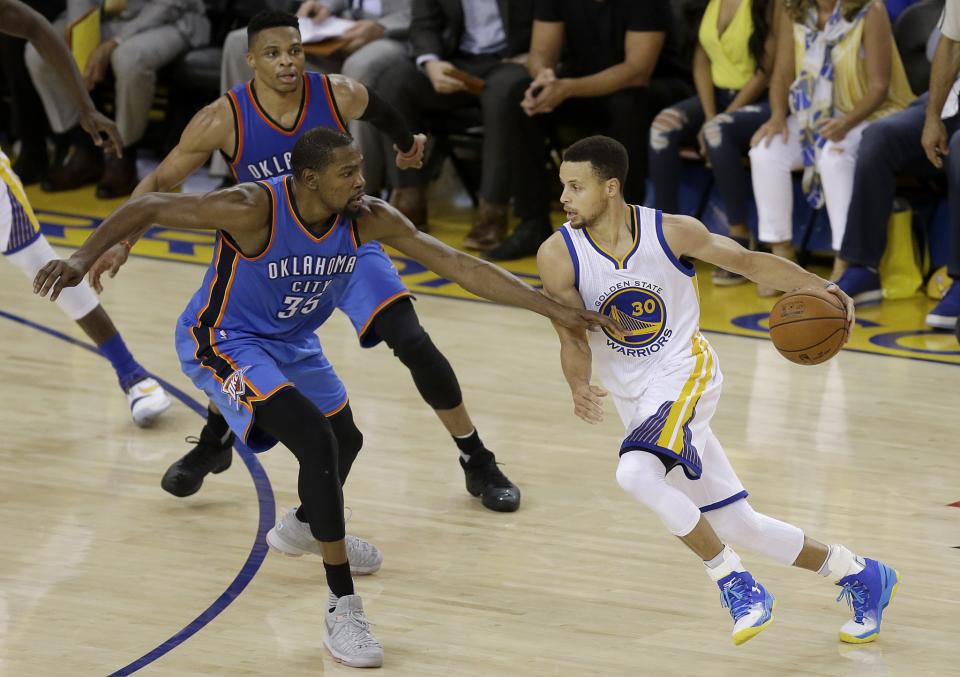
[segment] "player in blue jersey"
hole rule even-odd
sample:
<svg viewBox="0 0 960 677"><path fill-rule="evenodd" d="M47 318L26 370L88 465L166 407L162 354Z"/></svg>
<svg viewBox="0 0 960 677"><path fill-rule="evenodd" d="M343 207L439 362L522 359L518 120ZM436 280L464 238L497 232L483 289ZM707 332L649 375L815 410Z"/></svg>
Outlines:
<svg viewBox="0 0 960 677"><path fill-rule="evenodd" d="M256 73L251 81L237 87L199 112L189 124L179 143L153 173L144 178L132 195L136 197L150 191L171 191L206 162L213 151L223 153L239 181L252 181L288 173L292 147L302 131L319 125L342 130L351 118L371 122L393 138L398 148L397 165L402 168L420 167L425 137L411 135L399 114L363 85L343 76L304 72L304 56L296 16L280 12L264 12L255 16L248 26L248 61ZM499 470L494 454L485 448L464 405L458 381L452 367L421 326L408 291L381 247L376 242L362 246L355 276L340 305L357 330L361 346L371 348L383 340L410 371L421 396L433 408L458 447L468 491L494 511L512 511L520 507L520 490ZM188 496L199 490L206 473L223 471L230 466L233 438L223 417L212 406L197 445L168 469L161 486L176 496ZM101 273L108 270L112 276L127 258L128 247L122 244L107 254L92 271L91 280L99 290ZM353 428L349 408L334 423L344 418L346 430Z"/></svg>
<svg viewBox="0 0 960 677"><path fill-rule="evenodd" d="M361 155L347 134L318 126L300 136L291 154L293 174L205 194L150 193L127 203L112 214L69 259L51 261L36 275L34 290L55 300L64 288L80 283L101 253L150 224L218 231L216 254L200 288L179 319L175 334L183 372L219 407L234 434L255 450L264 451L280 441L295 454L300 466L298 492L312 537L319 542L331 598L325 618L327 648L338 661L357 667L379 666L383 659L383 648L370 632L359 596L355 594L346 548L343 513L342 478L352 459L339 445L326 415L346 402L346 392L324 355L314 332L341 302L358 267L362 242L382 241L470 291L497 302L526 308L576 331L598 326L619 334L619 329L609 317L555 303L503 269L456 250L423 233L391 205L365 195Z"/></svg>

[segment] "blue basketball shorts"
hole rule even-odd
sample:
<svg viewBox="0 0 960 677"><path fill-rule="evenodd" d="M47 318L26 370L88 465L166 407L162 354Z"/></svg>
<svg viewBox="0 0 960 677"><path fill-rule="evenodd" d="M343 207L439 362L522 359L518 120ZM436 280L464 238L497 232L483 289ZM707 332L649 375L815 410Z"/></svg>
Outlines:
<svg viewBox="0 0 960 677"><path fill-rule="evenodd" d="M345 408L348 401L346 389L323 352L318 337L314 334L298 339L277 340L233 331L201 329L178 322L175 335L176 348L183 372L216 404L232 430L252 451L261 452L273 447L278 441L254 425L256 407L284 388L295 387L328 417Z"/></svg>

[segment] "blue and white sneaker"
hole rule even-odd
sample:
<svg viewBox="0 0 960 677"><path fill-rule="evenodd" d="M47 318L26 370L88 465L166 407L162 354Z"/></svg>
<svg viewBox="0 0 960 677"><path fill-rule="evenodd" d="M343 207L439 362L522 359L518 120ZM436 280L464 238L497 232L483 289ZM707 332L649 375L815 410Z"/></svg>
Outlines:
<svg viewBox="0 0 960 677"><path fill-rule="evenodd" d="M750 573L745 571L735 571L717 582L721 592L721 601L722 607L729 609L734 625L732 638L735 645L741 645L765 629L773 620L773 610L775 606L775 599L760 583L756 582Z"/></svg>
<svg viewBox="0 0 960 677"><path fill-rule="evenodd" d="M844 577L836 583L842 590L836 601L845 599L854 614L853 618L842 626L839 633L840 640L847 643L868 643L874 641L879 634L883 611L892 600L900 581L897 571L877 560L864 558L865 567L861 572Z"/></svg>
<svg viewBox="0 0 960 677"><path fill-rule="evenodd" d="M926 317L926 324L931 327L939 329L953 330L957 327L958 319L960 316L960 278L953 281L943 297Z"/></svg>
<svg viewBox="0 0 960 677"><path fill-rule="evenodd" d="M854 301L855 306L877 303L883 299L883 293L880 278L878 273L864 266L858 265L851 265L840 277L836 284Z"/></svg>

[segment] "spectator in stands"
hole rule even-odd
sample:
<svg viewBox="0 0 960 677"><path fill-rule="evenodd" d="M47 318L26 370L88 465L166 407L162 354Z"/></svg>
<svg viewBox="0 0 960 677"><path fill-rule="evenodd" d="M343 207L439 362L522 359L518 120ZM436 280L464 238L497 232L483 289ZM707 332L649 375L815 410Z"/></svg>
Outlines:
<svg viewBox="0 0 960 677"><path fill-rule="evenodd" d="M511 163L515 154L509 143L507 120L512 109L519 107L520 96L515 85L529 80L521 62L529 48L533 13L533 0L414 0L410 37L415 59L396 62L381 79L380 94L400 111L413 129L430 129L426 117L479 106L484 131L479 215L463 244L469 248L481 248L495 245L505 234L507 204L510 197ZM423 170L399 170L389 167L393 189L391 202L421 228L427 223L426 193L427 173ZM452 68L485 81L483 91L478 94L469 93L464 82L450 75Z"/></svg>
<svg viewBox="0 0 960 677"><path fill-rule="evenodd" d="M90 91L103 82L109 70L113 72L115 96L114 102L115 116L124 146L123 157L107 156L105 165L91 141L78 125L78 112L71 100L58 94L59 84L56 74L31 45L24 51L27 66L54 132L68 136L72 147L64 162L52 168L43 184L45 191L66 191L98 180L97 197L114 198L129 194L137 184L136 146L145 132L152 103L157 71L190 48L203 45L209 40L209 27L203 0L106 0L102 3L101 42L90 57L84 75ZM54 24L59 30L101 4L95 0L67 0L67 11Z"/></svg>
<svg viewBox="0 0 960 677"><path fill-rule="evenodd" d="M871 0L788 0L777 40L777 53L770 91L771 118L754 135L750 155L754 193L757 204L760 240L770 244L775 254L795 260L792 242L793 196L791 170L803 168L803 191L808 203L817 209L825 204L831 223L833 249L839 251L845 230L858 151L863 132L871 122L904 108L913 98L900 57L894 43L888 15L882 3ZM759 288L761 296L776 295L776 290ZM832 279L839 277L842 265L838 258Z"/></svg>
<svg viewBox="0 0 960 677"><path fill-rule="evenodd" d="M27 40L7 35L0 35L0 63L9 94L11 131L20 142L20 148L13 169L23 184L28 185L36 183L45 177L49 162L46 143L47 125L41 102L26 70L24 55ZM65 0L32 0L24 3L51 21L65 10Z"/></svg>
<svg viewBox="0 0 960 677"><path fill-rule="evenodd" d="M848 216L848 225L840 255L850 265L837 283L857 304L881 301L883 296L878 270L887 242L887 225L893 205L896 174L905 173L921 177L945 170L947 174L949 207L952 239L948 259L948 272L954 280L944 297L928 315L925 322L932 327L950 329L954 327L960 314L960 117L958 99L960 89L960 4L948 1L939 39L934 41L935 49L929 91L903 111L876 123L864 135L855 173L853 197Z"/></svg>
<svg viewBox="0 0 960 677"><path fill-rule="evenodd" d="M379 92L381 75L394 63L408 58L410 49L407 41L411 18L411 0L264 0L263 8L290 12L319 22L332 15L355 20L354 24L343 37L345 45L327 56L306 53L307 64L312 68L326 73L341 73ZM363 153L368 192L379 193L384 184L384 169L388 161L393 163L393 153L384 156L379 134L369 125L353 120L350 132L358 139ZM248 61L246 28L239 28L229 33L224 44L221 71L221 88L223 92L254 77ZM211 175L228 176L227 165L217 153L211 165Z"/></svg>
<svg viewBox="0 0 960 677"><path fill-rule="evenodd" d="M749 181L742 159L756 130L769 118L770 110L766 100L766 91L773 62L775 27L780 16L780 3L770 0L709 0L699 26L699 39L694 51L693 74L697 95L666 108L654 120L650 135L649 173L654 190L654 207L670 213L679 213L678 190L681 172L680 148L696 143L702 156L708 159L725 208L731 236L745 247L749 246L750 234L747 224ZM714 285L730 285L746 282L742 276L715 268L713 275Z"/></svg>
<svg viewBox="0 0 960 677"><path fill-rule="evenodd" d="M538 0L528 66L533 82L527 86L521 81L522 107L512 111L511 125L518 131L512 158L515 171L514 194L516 211L522 222L505 242L486 254L493 260L507 260L535 254L540 244L553 232L549 218L552 188L556 183L555 171L547 169L547 140L558 126L574 126L582 134L604 133L618 140L628 149L630 170L623 190L629 203L642 203L647 163L648 130L655 114L669 104L691 95L688 60L683 53L683 32L669 0L606 0Z"/></svg>

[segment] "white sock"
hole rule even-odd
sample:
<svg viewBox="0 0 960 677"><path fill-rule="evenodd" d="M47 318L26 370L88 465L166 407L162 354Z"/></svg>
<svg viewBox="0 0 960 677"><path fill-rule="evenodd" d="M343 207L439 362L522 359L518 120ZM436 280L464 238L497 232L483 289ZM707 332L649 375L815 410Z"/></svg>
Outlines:
<svg viewBox="0 0 960 677"><path fill-rule="evenodd" d="M703 562L707 573L715 583L735 571L745 571L739 556L728 546L724 546L720 554L708 561Z"/></svg>
<svg viewBox="0 0 960 677"><path fill-rule="evenodd" d="M842 544L829 545L827 558L817 573L821 576L829 578L835 582L847 576L861 572L866 567L863 559L857 556Z"/></svg>

